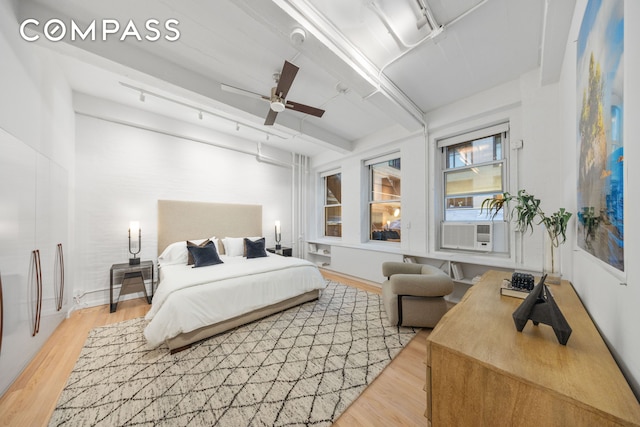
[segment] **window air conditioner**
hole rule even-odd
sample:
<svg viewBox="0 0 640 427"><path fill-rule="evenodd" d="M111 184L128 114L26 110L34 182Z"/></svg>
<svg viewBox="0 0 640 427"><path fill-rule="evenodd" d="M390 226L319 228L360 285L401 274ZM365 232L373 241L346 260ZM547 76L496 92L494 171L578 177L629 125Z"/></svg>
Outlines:
<svg viewBox="0 0 640 427"><path fill-rule="evenodd" d="M452 222L442 222L442 241L441 248L475 251L488 252L493 252L493 223L489 222Z"/></svg>

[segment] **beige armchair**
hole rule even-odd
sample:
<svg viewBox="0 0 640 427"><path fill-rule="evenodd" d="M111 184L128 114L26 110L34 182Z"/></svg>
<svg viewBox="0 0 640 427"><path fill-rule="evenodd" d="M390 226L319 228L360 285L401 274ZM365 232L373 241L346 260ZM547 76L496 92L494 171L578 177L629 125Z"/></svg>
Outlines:
<svg viewBox="0 0 640 427"><path fill-rule="evenodd" d="M443 297L453 292L453 282L449 276L439 269L433 266L413 263L391 262L384 262L382 266L383 273L388 279L382 285L383 303L391 325L433 328L448 309L447 303Z"/></svg>

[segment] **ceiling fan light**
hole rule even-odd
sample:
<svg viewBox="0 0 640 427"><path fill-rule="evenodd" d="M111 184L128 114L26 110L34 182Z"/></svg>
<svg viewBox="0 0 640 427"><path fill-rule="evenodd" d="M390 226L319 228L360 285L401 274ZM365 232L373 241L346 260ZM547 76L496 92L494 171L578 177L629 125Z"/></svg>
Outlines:
<svg viewBox="0 0 640 427"><path fill-rule="evenodd" d="M277 100L279 101L275 101L271 102L270 107L273 111L278 113L284 111L285 109L285 104L281 101Z"/></svg>

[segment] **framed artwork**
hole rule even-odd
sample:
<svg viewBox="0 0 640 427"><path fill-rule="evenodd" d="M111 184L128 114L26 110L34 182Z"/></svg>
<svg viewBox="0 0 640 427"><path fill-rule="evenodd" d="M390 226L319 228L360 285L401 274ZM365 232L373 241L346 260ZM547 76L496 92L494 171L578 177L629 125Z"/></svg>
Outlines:
<svg viewBox="0 0 640 427"><path fill-rule="evenodd" d="M623 138L624 110L623 85L624 81L624 0L589 0L580 29L577 48L577 106L578 172L577 193L578 223L577 242L579 247L617 270L624 271L624 142Z"/></svg>

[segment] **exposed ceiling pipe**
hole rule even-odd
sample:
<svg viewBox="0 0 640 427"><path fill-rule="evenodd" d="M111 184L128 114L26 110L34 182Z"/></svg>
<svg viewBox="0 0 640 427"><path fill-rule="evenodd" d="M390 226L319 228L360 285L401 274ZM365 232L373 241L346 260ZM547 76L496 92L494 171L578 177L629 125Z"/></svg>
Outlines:
<svg viewBox="0 0 640 427"><path fill-rule="evenodd" d="M482 1L461 14L449 22L436 28L425 37L410 45L406 45L407 49L381 67L380 74L382 74L384 70L423 43L427 41L435 38L445 31L444 30L450 27L488 2L488 0L482 0ZM424 0L416 0L422 3Z"/></svg>
<svg viewBox="0 0 640 427"><path fill-rule="evenodd" d="M409 49L433 37L441 32L441 28L437 23L430 10L423 0L417 0L418 6L418 13L425 18L417 21L416 25L419 30L425 25L427 24L431 30L429 34L416 43L412 44L405 42L395 30L384 12L380 9L374 0L370 0L368 5L372 11L376 14L390 34L401 48ZM434 36L433 32L438 32Z"/></svg>
<svg viewBox="0 0 640 427"><path fill-rule="evenodd" d="M417 28L420 29L425 25L428 24L431 30L435 30L438 26L434 17L428 5L425 0L416 0L420 13L422 16L417 23Z"/></svg>

